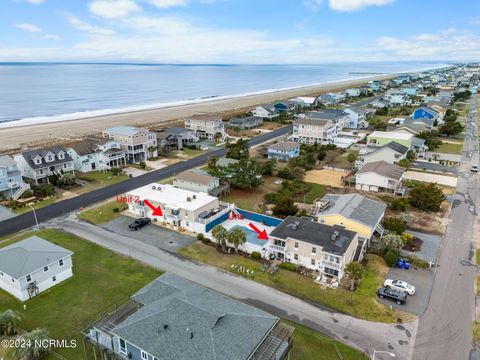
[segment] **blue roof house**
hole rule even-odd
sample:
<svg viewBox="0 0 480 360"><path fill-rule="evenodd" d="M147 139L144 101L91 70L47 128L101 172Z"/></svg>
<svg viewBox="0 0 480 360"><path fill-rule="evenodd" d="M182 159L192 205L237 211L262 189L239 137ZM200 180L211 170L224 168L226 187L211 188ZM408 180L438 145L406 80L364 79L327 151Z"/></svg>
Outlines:
<svg viewBox="0 0 480 360"><path fill-rule="evenodd" d="M284 142L280 142L272 145L268 147L268 159L282 161L287 161L292 158L298 157L300 154L300 144L295 142L286 141Z"/></svg>
<svg viewBox="0 0 480 360"><path fill-rule="evenodd" d="M433 119L435 120L439 118L439 113L433 109L428 107L421 107L417 109L412 113L412 119L419 119L424 118Z"/></svg>

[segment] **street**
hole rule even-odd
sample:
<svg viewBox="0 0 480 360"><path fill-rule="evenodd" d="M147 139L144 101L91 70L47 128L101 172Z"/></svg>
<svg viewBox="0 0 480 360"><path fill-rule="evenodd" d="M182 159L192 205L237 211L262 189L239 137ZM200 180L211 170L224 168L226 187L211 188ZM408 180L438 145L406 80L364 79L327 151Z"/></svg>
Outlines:
<svg viewBox="0 0 480 360"><path fill-rule="evenodd" d="M471 328L474 317L474 282L476 271L473 247L474 229L477 217L477 206L480 199L478 175L470 173L470 165L474 162L478 163L477 105L475 95L473 95L467 124L463 155L458 177L457 194L454 198L450 220L443 242L429 305L426 312L419 319L417 335L415 342L413 358L421 360L435 359L456 360L468 359L472 346Z"/></svg>
<svg viewBox="0 0 480 360"><path fill-rule="evenodd" d="M178 173L201 165L205 163L211 155L222 156L226 153L226 149L222 148L209 152L205 153L199 156L137 177L71 198L53 204L37 210L36 213L39 223L67 214L80 208L88 206L108 199L124 193L136 188L173 176ZM31 227L35 226L35 221L34 216L30 213L26 213L0 222L0 238ZM292 128L292 126L287 126L255 137L249 140L250 146L257 145L288 133Z"/></svg>

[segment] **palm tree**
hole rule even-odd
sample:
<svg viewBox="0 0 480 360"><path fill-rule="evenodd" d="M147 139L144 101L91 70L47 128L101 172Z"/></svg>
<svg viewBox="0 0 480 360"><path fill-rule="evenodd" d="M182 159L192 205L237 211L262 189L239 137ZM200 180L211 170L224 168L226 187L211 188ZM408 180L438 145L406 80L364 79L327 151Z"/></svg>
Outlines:
<svg viewBox="0 0 480 360"><path fill-rule="evenodd" d="M362 265L358 262L351 261L345 268L345 272L349 277L351 280L351 288L352 292L354 290L355 282L359 280L363 277L364 269Z"/></svg>
<svg viewBox="0 0 480 360"><path fill-rule="evenodd" d="M228 237L228 233L226 229L221 225L216 225L212 230L212 235L216 241L218 245L222 246L222 251L225 251L226 242Z"/></svg>
<svg viewBox="0 0 480 360"><path fill-rule="evenodd" d="M17 325L22 319L21 315L13 310L8 309L0 313L0 336L8 336L16 334L18 331Z"/></svg>
<svg viewBox="0 0 480 360"><path fill-rule="evenodd" d="M230 230L227 235L228 241L230 243L234 245L236 253L237 252L238 253L238 246L246 242L246 236L244 232L239 228L238 227Z"/></svg>
<svg viewBox="0 0 480 360"><path fill-rule="evenodd" d="M32 331L24 334L18 338L19 342L18 343L23 345L16 348L13 353L14 357L19 360L36 360L41 358L49 352L49 348L42 345L49 340L48 332L43 329L36 329Z"/></svg>

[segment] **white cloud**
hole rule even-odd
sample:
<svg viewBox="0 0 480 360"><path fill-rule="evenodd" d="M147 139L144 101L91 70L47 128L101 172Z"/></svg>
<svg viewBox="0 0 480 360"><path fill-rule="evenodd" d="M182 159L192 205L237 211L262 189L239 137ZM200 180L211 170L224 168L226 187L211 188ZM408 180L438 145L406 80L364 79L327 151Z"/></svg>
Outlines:
<svg viewBox="0 0 480 360"><path fill-rule="evenodd" d="M137 31L138 32L146 33L167 34L178 35L186 33L192 30L192 25L187 22L174 17L165 16L161 17L154 17L138 16L124 19L118 24L128 27Z"/></svg>
<svg viewBox="0 0 480 360"><path fill-rule="evenodd" d="M334 10L344 12L350 12L357 11L369 6L381 6L390 4L394 2L394 0L329 0L329 6Z"/></svg>
<svg viewBox="0 0 480 360"><path fill-rule="evenodd" d="M147 0L149 3L159 8L164 9L165 9L173 7L186 7L188 4L189 0Z"/></svg>
<svg viewBox="0 0 480 360"><path fill-rule="evenodd" d="M48 40L52 40L57 41L61 40L61 37L57 35L53 34L46 34L42 36L42 39Z"/></svg>
<svg viewBox="0 0 480 360"><path fill-rule="evenodd" d="M19 24L14 24L15 27L24 31L32 33L38 33L42 31L41 28L33 24L27 23L17 23Z"/></svg>
<svg viewBox="0 0 480 360"><path fill-rule="evenodd" d="M308 9L315 12L319 11L323 2L323 0L304 0L303 3L304 6Z"/></svg>
<svg viewBox="0 0 480 360"><path fill-rule="evenodd" d="M82 31L92 34L97 35L112 35L116 32L112 30L107 28L96 26L89 23L85 22L74 16L70 14L63 14L71 25L76 29Z"/></svg>
<svg viewBox="0 0 480 360"><path fill-rule="evenodd" d="M14 0L17 2L27 2L31 4L37 5L41 4L46 1L44 0Z"/></svg>
<svg viewBox="0 0 480 360"><path fill-rule="evenodd" d="M124 17L130 14L141 10L137 3L132 0L92 0L88 5L89 10L92 14L108 19L112 19L117 18Z"/></svg>

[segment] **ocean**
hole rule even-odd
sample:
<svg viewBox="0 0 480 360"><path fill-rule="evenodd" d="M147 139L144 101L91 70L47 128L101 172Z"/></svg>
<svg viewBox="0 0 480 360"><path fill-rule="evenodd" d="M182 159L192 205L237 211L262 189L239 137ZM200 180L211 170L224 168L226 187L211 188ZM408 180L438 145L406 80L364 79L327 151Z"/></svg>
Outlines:
<svg viewBox="0 0 480 360"><path fill-rule="evenodd" d="M312 65L170 65L148 64L101 64L37 63L0 63L0 127L10 126L22 123L35 123L56 121L145 109L156 108L179 104L208 101L217 98L225 98L359 78L383 74L441 67L446 64L422 62L365 62Z"/></svg>

